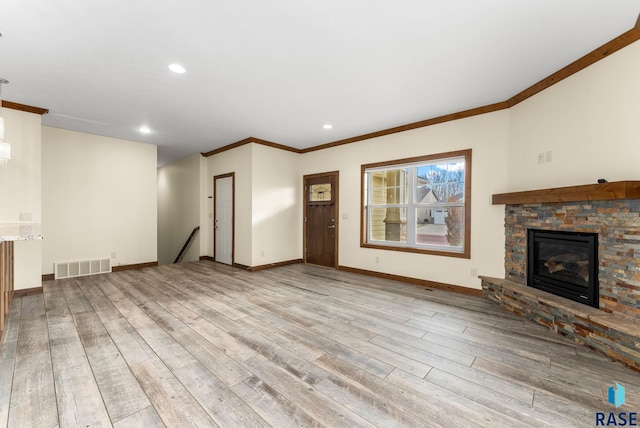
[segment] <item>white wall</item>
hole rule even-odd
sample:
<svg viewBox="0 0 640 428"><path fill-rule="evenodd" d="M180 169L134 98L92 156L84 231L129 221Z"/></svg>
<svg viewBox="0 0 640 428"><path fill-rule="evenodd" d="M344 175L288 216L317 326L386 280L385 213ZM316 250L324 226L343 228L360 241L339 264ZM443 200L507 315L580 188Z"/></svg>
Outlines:
<svg viewBox="0 0 640 428"><path fill-rule="evenodd" d="M3 108L2 116L5 120L5 141L11 143L12 149L12 160L5 166L0 166L0 223L20 223L20 213L30 213L32 223L41 223L42 218L41 161L41 115ZM15 256L14 286L16 290L37 287L41 287L41 275L42 241L18 241L14 244Z"/></svg>
<svg viewBox="0 0 640 428"><path fill-rule="evenodd" d="M158 262L162 264L173 263L193 229L200 224L200 204L201 200L200 181L200 164L202 156L197 154L164 166L158 169ZM198 233L183 256L182 261L198 261L200 253L200 233Z"/></svg>
<svg viewBox="0 0 640 428"><path fill-rule="evenodd" d="M157 153L156 146L43 126L42 131L42 222L44 234L42 268L44 274L53 273L53 263L59 261L111 257L113 266L152 262L157 261Z"/></svg>
<svg viewBox="0 0 640 428"><path fill-rule="evenodd" d="M475 288L481 288L479 279L471 276L471 269L475 267L480 275L501 276L504 271L504 207L491 205L491 196L504 188L507 176L507 156L509 112L505 110L376 138L360 142L308 153L302 156L301 171L302 175L340 170L339 196L339 265L344 266ZM471 260L467 259L364 248L360 247L361 177L361 164L460 150L472 148Z"/></svg>
<svg viewBox="0 0 640 428"><path fill-rule="evenodd" d="M530 190L571 185L595 184L599 177L613 181L640 179L638 164L640 157L640 65L640 41L630 45L521 103L511 109L508 191ZM552 151L552 162L537 164L537 153Z"/></svg>
<svg viewBox="0 0 640 428"><path fill-rule="evenodd" d="M252 148L253 167L252 192L252 266L258 266L285 261L300 259L302 255L302 179L299 170L300 155L293 153L258 144L251 144Z"/></svg>
<svg viewBox="0 0 640 428"><path fill-rule="evenodd" d="M199 256L203 256L210 255L209 250L210 246L212 249L212 240L209 239L210 228L212 227L212 215L213 199L208 197L212 195L208 183L209 179L208 162L207 158L200 155L199 164L199 192L200 196L199 203L200 211L199 215L200 219L199 224L201 228L199 232Z"/></svg>
<svg viewBox="0 0 640 428"><path fill-rule="evenodd" d="M247 144L234 149L225 151L221 153L207 158L207 167L208 173L206 179L207 196L213 196L213 180L215 176L235 172L235 209L234 213L235 231L234 263L251 266L252 261L252 156L253 144ZM207 242L207 255L213 256L213 220L211 216L206 223L206 227L201 224L202 232L206 230ZM207 207L208 211L207 216L213 213L213 201L208 199Z"/></svg>

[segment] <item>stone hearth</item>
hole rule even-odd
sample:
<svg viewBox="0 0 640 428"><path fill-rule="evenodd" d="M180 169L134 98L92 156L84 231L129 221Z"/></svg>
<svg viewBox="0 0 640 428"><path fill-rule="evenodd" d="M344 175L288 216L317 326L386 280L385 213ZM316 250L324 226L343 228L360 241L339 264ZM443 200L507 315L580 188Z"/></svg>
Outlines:
<svg viewBox="0 0 640 428"><path fill-rule="evenodd" d="M635 369L640 370L640 259L640 182L619 182L494 195L494 204L505 204L505 279L482 278L483 290L486 297L498 302L506 307L577 341L599 350ZM526 273L527 229L597 233L599 242L599 310L526 286Z"/></svg>

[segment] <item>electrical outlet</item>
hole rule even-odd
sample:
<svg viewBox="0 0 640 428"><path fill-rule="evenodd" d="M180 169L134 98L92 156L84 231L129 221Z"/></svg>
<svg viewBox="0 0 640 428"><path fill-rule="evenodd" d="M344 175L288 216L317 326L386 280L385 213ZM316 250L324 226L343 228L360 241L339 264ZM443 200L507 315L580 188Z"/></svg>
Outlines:
<svg viewBox="0 0 640 428"><path fill-rule="evenodd" d="M473 277L477 277L478 275L477 267L476 269L475 267L470 269L470 276Z"/></svg>
<svg viewBox="0 0 640 428"><path fill-rule="evenodd" d="M30 212L20 212L20 221L32 221L32 213Z"/></svg>
<svg viewBox="0 0 640 428"><path fill-rule="evenodd" d="M541 152L537 154L537 163L539 164L543 164L545 161L545 154Z"/></svg>
<svg viewBox="0 0 640 428"><path fill-rule="evenodd" d="M114 260L118 257L117 256L116 252L111 252L111 259Z"/></svg>
<svg viewBox="0 0 640 428"><path fill-rule="evenodd" d="M377 255L375 258L375 263L379 263L379 258Z"/></svg>

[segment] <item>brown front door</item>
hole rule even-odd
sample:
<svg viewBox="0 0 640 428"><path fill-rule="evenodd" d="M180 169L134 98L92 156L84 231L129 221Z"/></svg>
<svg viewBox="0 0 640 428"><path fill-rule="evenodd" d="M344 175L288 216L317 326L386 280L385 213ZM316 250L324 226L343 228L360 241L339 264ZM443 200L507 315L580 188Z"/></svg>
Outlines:
<svg viewBox="0 0 640 428"><path fill-rule="evenodd" d="M305 263L315 264L328 267L337 268L338 264L337 250L338 246L338 182L339 172L331 172L304 176L305 225L304 233L305 255Z"/></svg>

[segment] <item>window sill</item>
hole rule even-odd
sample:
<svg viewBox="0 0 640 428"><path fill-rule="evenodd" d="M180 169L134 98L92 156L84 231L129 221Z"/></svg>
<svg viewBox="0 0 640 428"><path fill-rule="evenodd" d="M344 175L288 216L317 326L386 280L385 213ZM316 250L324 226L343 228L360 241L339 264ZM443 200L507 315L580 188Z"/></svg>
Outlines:
<svg viewBox="0 0 640 428"><path fill-rule="evenodd" d="M423 254L459 258L470 259L470 252L468 248L461 252L447 251L443 251L401 246L385 245L365 243L361 243L360 247L374 249L395 251L411 253Z"/></svg>

